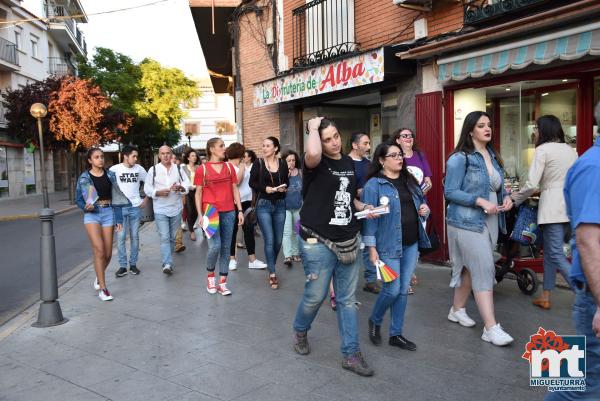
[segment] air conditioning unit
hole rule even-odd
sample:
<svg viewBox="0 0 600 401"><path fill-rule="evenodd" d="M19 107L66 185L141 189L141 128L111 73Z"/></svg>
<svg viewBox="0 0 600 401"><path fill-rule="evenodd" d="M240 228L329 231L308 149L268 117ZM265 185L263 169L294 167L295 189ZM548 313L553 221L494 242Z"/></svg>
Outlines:
<svg viewBox="0 0 600 401"><path fill-rule="evenodd" d="M397 5L404 8L421 11L428 12L432 11L432 0L392 0L393 4Z"/></svg>

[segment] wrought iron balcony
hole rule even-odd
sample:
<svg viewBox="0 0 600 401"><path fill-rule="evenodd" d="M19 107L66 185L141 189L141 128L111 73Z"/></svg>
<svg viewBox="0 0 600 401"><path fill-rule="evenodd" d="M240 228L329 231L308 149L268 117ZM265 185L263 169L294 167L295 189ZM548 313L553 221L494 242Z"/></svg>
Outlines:
<svg viewBox="0 0 600 401"><path fill-rule="evenodd" d="M293 49L293 68L316 65L345 54L352 53L358 51L359 44L355 42L354 21L354 0L314 0L292 11Z"/></svg>
<svg viewBox="0 0 600 401"><path fill-rule="evenodd" d="M51 75L63 76L66 75L75 75L75 69L71 61L64 58L58 57L48 57L49 68L48 73Z"/></svg>
<svg viewBox="0 0 600 401"><path fill-rule="evenodd" d="M12 64L18 65L18 58L17 45L5 39L0 37L0 59Z"/></svg>
<svg viewBox="0 0 600 401"><path fill-rule="evenodd" d="M565 1L545 0L471 0L469 1L464 1L464 25L475 26L489 23L493 21L498 22L530 15L549 9Z"/></svg>

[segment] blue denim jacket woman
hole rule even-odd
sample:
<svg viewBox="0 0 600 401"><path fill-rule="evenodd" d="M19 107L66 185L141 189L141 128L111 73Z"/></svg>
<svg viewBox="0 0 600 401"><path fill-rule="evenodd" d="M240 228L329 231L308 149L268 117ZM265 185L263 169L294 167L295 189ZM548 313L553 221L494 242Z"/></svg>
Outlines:
<svg viewBox="0 0 600 401"><path fill-rule="evenodd" d="M120 191L117 181L115 173L107 169L104 169L112 185L111 193L112 197L111 203L114 211L115 224L123 224L122 207L131 207L131 203L127 197ZM86 203L85 199L83 197L83 191L87 192L87 188L94 186L88 170L86 170L78 178L76 189L76 205L86 213L99 213L99 208L96 204L91 212L85 209Z"/></svg>
<svg viewBox="0 0 600 401"><path fill-rule="evenodd" d="M400 223L401 209L399 194L395 187L386 179L382 177L372 177L364 186L361 200L368 205L379 206L381 202L382 197L387 197L389 201L390 213L382 215L375 219L368 219L363 222L362 232L363 240L365 246L375 246L380 256L392 258L398 258L402 257L402 227ZM415 186L412 196L416 211L425 203L422 191L418 186ZM427 248L431 247L429 239L422 224L419 224L419 247L423 248ZM419 216L421 223L425 221L427 217Z"/></svg>
<svg viewBox="0 0 600 401"><path fill-rule="evenodd" d="M422 192L417 182L408 171L404 163L402 149L395 143L379 145L375 150L368 180L363 189L362 200L365 204L376 206L387 203L390 210L388 214L384 214L375 219L368 219L363 224L363 241L368 250L369 260L375 267L379 263L383 263L396 274L396 278L386 281L384 276L382 288L374 306L369 322L369 338L376 346L381 344L380 328L387 310L390 309L391 319L389 333L389 345L412 351L416 350L416 345L403 336L403 326L408 297L408 291L411 279L417 264L419 246L426 248L431 246L423 225L430 211L424 200Z"/></svg>
<svg viewBox="0 0 600 401"><path fill-rule="evenodd" d="M447 203L446 222L452 226L478 232L483 232L486 214L483 208L476 206L477 198L487 199L490 185L490 180L483 155L477 151L471 153L457 152L451 155L446 164L446 174L444 186L444 193ZM502 185L497 194L499 206L503 203L504 198L508 195L504 187L504 171L498 162L496 154L491 146L487 147L493 166L499 174L502 180ZM506 233L505 213L501 211L498 215L500 231Z"/></svg>

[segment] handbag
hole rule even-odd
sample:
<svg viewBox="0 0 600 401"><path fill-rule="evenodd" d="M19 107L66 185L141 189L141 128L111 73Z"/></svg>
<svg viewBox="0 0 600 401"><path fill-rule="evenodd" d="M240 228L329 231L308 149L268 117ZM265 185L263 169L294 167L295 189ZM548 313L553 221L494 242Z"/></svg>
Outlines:
<svg viewBox="0 0 600 401"><path fill-rule="evenodd" d="M141 206L140 213L140 222L143 223L151 222L155 220L153 206L153 198L149 197L144 198L147 199L144 204L142 208Z"/></svg>
<svg viewBox="0 0 600 401"><path fill-rule="evenodd" d="M426 234L428 237L431 247L429 248L425 248L419 247L419 254L424 255L434 252L438 250L440 246L440 242L438 234L436 229L433 223L429 222L428 226L427 224Z"/></svg>
<svg viewBox="0 0 600 401"><path fill-rule="evenodd" d="M515 241L523 245L530 245L534 244L540 235L541 231L537 223L537 206L521 205L518 212L514 228L510 236L511 240Z"/></svg>

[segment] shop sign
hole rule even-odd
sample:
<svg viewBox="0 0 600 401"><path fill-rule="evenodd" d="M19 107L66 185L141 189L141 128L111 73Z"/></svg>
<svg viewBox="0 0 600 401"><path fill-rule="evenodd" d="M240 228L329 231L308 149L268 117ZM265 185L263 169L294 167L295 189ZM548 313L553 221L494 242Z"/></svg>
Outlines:
<svg viewBox="0 0 600 401"><path fill-rule="evenodd" d="M23 150L24 164L24 185L36 185L35 178L35 169L34 154L29 152L26 148Z"/></svg>
<svg viewBox="0 0 600 401"><path fill-rule="evenodd" d="M254 85L254 106L259 107L297 99L384 81L384 55L383 48L377 50L365 53L332 63L319 66L286 76Z"/></svg>

